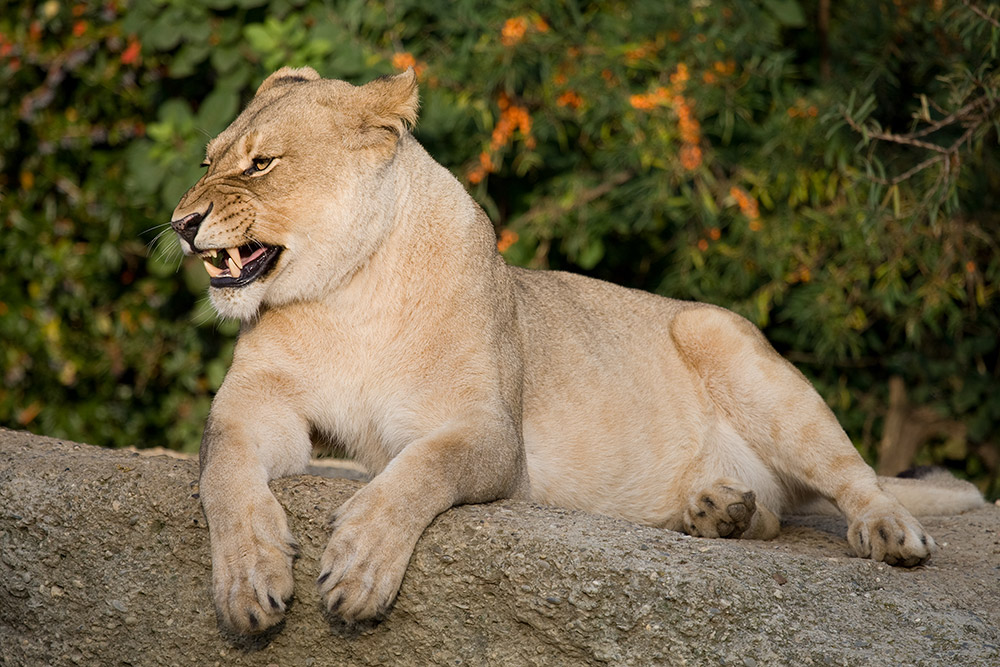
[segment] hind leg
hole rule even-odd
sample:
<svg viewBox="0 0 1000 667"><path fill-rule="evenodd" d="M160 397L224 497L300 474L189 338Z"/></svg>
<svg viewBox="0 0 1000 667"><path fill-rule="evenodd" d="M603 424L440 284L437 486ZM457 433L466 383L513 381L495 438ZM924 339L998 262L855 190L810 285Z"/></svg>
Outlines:
<svg viewBox="0 0 1000 667"><path fill-rule="evenodd" d="M681 356L700 377L717 410L750 446L758 458L784 483L808 493L817 493L834 503L848 517L848 541L858 555L895 565L912 566L928 559L934 547L933 539L927 535L918 521L894 498L882 490L872 469L862 460L827 405L801 373L774 351L759 331L748 322L727 311L708 307L680 313L672 324L672 336Z"/></svg>
<svg viewBox="0 0 1000 667"><path fill-rule="evenodd" d="M699 490L691 496L683 517L683 531L692 536L714 538L773 539L780 531L780 522L775 514L757 501L757 494L740 482L729 478L721 478Z"/></svg>

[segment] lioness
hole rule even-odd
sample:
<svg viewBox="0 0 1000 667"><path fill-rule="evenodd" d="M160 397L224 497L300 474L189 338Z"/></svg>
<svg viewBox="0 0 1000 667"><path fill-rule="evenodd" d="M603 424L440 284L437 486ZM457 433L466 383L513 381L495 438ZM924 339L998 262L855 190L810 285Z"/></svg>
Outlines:
<svg viewBox="0 0 1000 667"><path fill-rule="evenodd" d="M360 86L322 78L313 70L283 68L265 80L240 116L206 147L206 174L182 197L171 222L185 253L201 257L210 276L210 299L220 314L243 321L231 368L214 401L202 441L200 495L210 531L215 602L222 622L241 633L259 632L278 623L293 592L292 560L297 548L268 480L305 470L314 433L341 443L376 476L337 510L317 584L327 609L349 621L376 617L394 600L415 543L434 516L455 505L512 497L609 515L702 537L773 538L782 512L814 497L829 499L848 517L848 540L858 555L908 567L924 562L935 542L862 460L825 403L798 371L778 355L754 326L726 309L677 301L567 273L524 270L508 266L498 254L492 223L454 177L427 154L407 130L416 120L419 94L412 70Z"/></svg>

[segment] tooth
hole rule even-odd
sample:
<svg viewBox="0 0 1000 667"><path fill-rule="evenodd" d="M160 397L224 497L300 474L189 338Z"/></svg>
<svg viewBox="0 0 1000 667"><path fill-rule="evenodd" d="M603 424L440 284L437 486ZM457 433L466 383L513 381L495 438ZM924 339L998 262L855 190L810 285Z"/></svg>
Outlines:
<svg viewBox="0 0 1000 667"><path fill-rule="evenodd" d="M238 268L243 269L243 265L238 248L226 248L226 251L233 260Z"/></svg>
<svg viewBox="0 0 1000 667"><path fill-rule="evenodd" d="M206 272L213 278L219 277L223 272L221 269L215 266L207 260L203 260Z"/></svg>
<svg viewBox="0 0 1000 667"><path fill-rule="evenodd" d="M230 256L227 261L230 273L234 278L239 278L241 274L241 270L234 260Z"/></svg>
<svg viewBox="0 0 1000 667"><path fill-rule="evenodd" d="M209 255L213 259L217 257L218 253L216 249L212 249L208 251Z"/></svg>

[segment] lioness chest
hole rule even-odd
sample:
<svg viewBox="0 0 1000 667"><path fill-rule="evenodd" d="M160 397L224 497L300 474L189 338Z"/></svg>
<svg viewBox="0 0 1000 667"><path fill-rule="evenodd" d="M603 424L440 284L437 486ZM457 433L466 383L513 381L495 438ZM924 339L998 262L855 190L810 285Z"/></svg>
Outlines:
<svg viewBox="0 0 1000 667"><path fill-rule="evenodd" d="M294 400L294 411L318 434L337 443L375 475L386 467L408 444L440 427L468 406L482 401L480 385L488 387L497 371L479 337L462 336L464 332L482 329L469 323L476 318L465 316L464 326L451 327L392 305L367 303L365 308L344 308L317 302L287 306L264 313L256 324L242 331L229 375L244 376L243 383L280 381ZM454 320L461 315L437 313L445 320Z"/></svg>

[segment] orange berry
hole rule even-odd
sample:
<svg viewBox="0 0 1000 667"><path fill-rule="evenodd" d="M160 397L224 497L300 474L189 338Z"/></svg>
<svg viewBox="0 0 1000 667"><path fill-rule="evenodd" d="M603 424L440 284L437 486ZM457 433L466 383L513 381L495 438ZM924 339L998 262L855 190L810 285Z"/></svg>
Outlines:
<svg viewBox="0 0 1000 667"><path fill-rule="evenodd" d="M132 39L123 51L120 57L121 62L126 65L131 65L135 64L139 61L141 53L141 43L137 40Z"/></svg>
<svg viewBox="0 0 1000 667"><path fill-rule="evenodd" d="M625 52L625 59L628 64L633 64L656 53L656 45L652 42L646 42L638 46Z"/></svg>
<svg viewBox="0 0 1000 667"><path fill-rule="evenodd" d="M393 54L391 61L393 67L398 70L405 70L416 65L416 60L412 54L408 52L397 52Z"/></svg>
<svg viewBox="0 0 1000 667"><path fill-rule="evenodd" d="M633 108L646 111L651 110L655 107L655 103L651 100L649 96L643 95L631 95L629 98L629 103Z"/></svg>
<svg viewBox="0 0 1000 667"><path fill-rule="evenodd" d="M687 65L684 63L679 63L676 68L674 73L670 74L670 81L675 84L682 84L690 79Z"/></svg>
<svg viewBox="0 0 1000 667"><path fill-rule="evenodd" d="M501 40L503 45L508 46L513 46L522 40L527 30L529 24L527 18L523 16L518 16L506 20L501 30Z"/></svg>
<svg viewBox="0 0 1000 667"><path fill-rule="evenodd" d="M576 92L571 90L563 92L557 100L557 105L563 107L570 107L574 109L578 109L582 105L583 101L581 97Z"/></svg>
<svg viewBox="0 0 1000 667"><path fill-rule="evenodd" d="M480 166L484 171L489 172L494 172L495 168L491 156L486 152L481 152L479 158Z"/></svg>
<svg viewBox="0 0 1000 667"><path fill-rule="evenodd" d="M680 153L680 158L682 166L689 171L696 169L702 164L702 152L699 147L691 144L686 144L682 146Z"/></svg>
<svg viewBox="0 0 1000 667"><path fill-rule="evenodd" d="M466 175L469 182L473 184L477 184L481 182L484 178L486 176L486 172L481 167L477 167L468 171Z"/></svg>
<svg viewBox="0 0 1000 667"><path fill-rule="evenodd" d="M519 237L517 233L509 229L503 229L498 240L497 245L498 250L502 253L505 252L518 241Z"/></svg>

